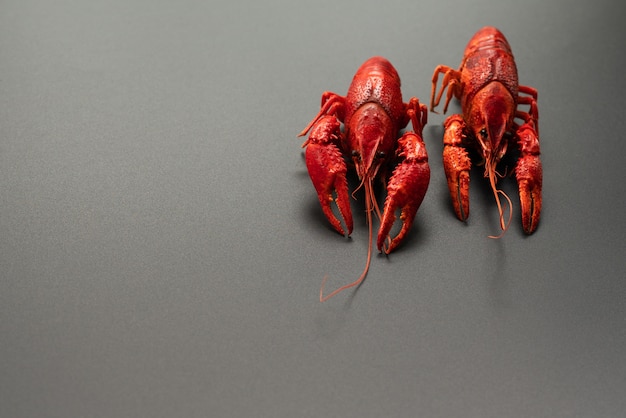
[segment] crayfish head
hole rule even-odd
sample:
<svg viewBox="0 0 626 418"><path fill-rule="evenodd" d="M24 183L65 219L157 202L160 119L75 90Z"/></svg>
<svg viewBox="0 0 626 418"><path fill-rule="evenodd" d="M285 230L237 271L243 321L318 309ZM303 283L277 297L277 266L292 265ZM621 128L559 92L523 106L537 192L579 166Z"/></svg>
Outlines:
<svg viewBox="0 0 626 418"><path fill-rule="evenodd" d="M485 170L485 177L488 178L497 204L502 232L499 236L489 236L493 238L499 238L504 234L510 225L512 204L510 198L501 190L496 187L498 173L495 168L506 152L509 140L509 135L505 134L513 124L516 108L515 100L507 88L501 83L496 81L490 83L478 92L472 100L470 107L468 124L476 140L477 146L484 160ZM509 217L507 222L504 217L504 211L499 197L504 196L509 205Z"/></svg>
<svg viewBox="0 0 626 418"><path fill-rule="evenodd" d="M375 178L382 164L388 160L393 151L394 139L393 141L394 127L389 117L379 105L375 103L367 103L359 108L352 117L349 124L348 135L349 148L353 151L351 156L356 168L358 174L361 179L371 179Z"/></svg>
<svg viewBox="0 0 626 418"><path fill-rule="evenodd" d="M503 84L499 82L492 82L477 93L472 102L469 112L469 118L468 123L473 132L477 142L479 150L485 160L491 159L495 164L503 157L506 152L508 143L508 139L505 134L512 125L515 114L516 105L513 97Z"/></svg>

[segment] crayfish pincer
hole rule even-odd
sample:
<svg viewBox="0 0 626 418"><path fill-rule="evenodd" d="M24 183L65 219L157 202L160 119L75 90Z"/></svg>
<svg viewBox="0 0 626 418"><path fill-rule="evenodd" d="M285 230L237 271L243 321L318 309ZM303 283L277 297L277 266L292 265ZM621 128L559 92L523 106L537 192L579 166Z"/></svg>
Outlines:
<svg viewBox="0 0 626 418"><path fill-rule="evenodd" d="M532 234L538 226L542 203L542 168L540 157L537 98L537 92L534 88L519 85L517 69L509 43L498 29L491 27L484 27L473 36L467 45L459 70L440 65L434 70L430 104L431 112L438 105L446 88L447 94L444 109L444 114L453 95L461 101L462 115L452 115L445 120L443 142L443 163L455 212L460 220L465 221L469 215L469 176L471 162L466 148L474 148L478 153L485 168L484 177L488 178L499 210L502 233L496 239L507 231L511 218L510 211L508 222L504 221L503 211L499 197L504 196L512 209L511 201L503 191L496 188L498 173L495 168L510 148L517 146L519 155L515 171L519 192L523 230L527 234ZM439 73L444 74L441 90L436 94ZM518 105L529 105L528 111L519 110ZM520 126L515 119L523 122Z"/></svg>
<svg viewBox="0 0 626 418"><path fill-rule="evenodd" d="M320 301L324 301L343 290L359 285L365 277L370 266L372 247L372 212L381 222L377 240L378 250L388 254L398 246L411 228L414 218L428 188L430 173L427 154L422 137L422 130L427 121L427 108L414 97L407 103L403 103L398 73L389 61L381 57L372 57L362 64L355 75L345 97L331 92L323 92L320 111L298 136L306 135L310 131L309 138L304 142L306 167L317 193L323 212L334 229L342 235L351 235L353 228L353 222L346 176L348 168L354 169L360 181L359 188L364 187L367 223L369 228L369 242L366 266L357 280L334 291L327 296L323 295L325 277L320 290ZM382 214L373 190L373 183L377 177L386 183L387 194ZM389 236L396 219L396 211L400 212L402 227L395 237ZM343 228L342 223L335 215L331 206L334 201L347 230ZM406 127L410 120L414 131L407 131L398 139L400 130Z"/></svg>

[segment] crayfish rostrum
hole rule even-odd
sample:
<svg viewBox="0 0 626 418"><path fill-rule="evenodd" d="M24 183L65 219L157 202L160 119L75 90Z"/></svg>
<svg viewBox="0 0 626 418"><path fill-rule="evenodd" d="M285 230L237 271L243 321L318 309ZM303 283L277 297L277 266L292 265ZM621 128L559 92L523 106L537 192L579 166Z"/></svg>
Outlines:
<svg viewBox="0 0 626 418"><path fill-rule="evenodd" d="M499 196L504 196L512 209L511 201L503 191L496 188L498 174L496 167L511 146L519 149L519 155L515 171L518 184L523 231L531 235L536 229L539 221L542 203L542 167L539 155L537 92L534 88L519 85L517 69L509 43L498 29L491 27L484 27L473 36L467 45L459 70L440 65L433 72L430 106L431 112L438 105L446 88L447 94L444 109L444 114L453 95L461 101L462 115L453 115L445 119L443 161L451 197L456 215L460 220L465 221L469 215L469 175L471 163L467 148L474 148L478 153L485 168L484 176L489 179L500 214L501 236L508 228L511 218L505 223ZM436 95L439 73L444 74L441 91ZM529 106L528 112L517 109L520 104ZM515 119L522 120L522 124L515 123Z"/></svg>
<svg viewBox="0 0 626 418"><path fill-rule="evenodd" d="M414 97L407 103L403 103L398 73L389 61L381 57L372 57L362 64L355 75L345 97L331 92L323 92L320 111L299 136L310 134L304 144L306 165L320 202L323 212L334 229L341 234L352 234L353 222L346 175L349 167L354 169L365 192L366 213L369 230L369 242L366 266L357 280L334 291L327 296L323 296L324 279L320 292L320 301L324 301L345 289L359 285L366 276L370 264L372 248L372 212L380 219L381 224L377 239L377 249L388 254L398 246L411 228L414 218L428 187L430 176L427 153L422 138L422 130L427 121L427 108ZM378 177L386 181L387 197L381 214L373 188L373 183ZM397 235L392 238L390 233L396 220L396 211L400 211L402 226ZM414 131L407 131L398 139L400 130L406 127L410 120ZM347 231L334 213L331 205L334 201Z"/></svg>

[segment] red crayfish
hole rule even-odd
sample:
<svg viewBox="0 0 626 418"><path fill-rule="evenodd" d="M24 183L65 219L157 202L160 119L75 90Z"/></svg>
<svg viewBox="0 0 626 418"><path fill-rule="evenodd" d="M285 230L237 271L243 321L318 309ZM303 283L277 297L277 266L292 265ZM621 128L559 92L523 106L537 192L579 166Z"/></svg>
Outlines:
<svg viewBox="0 0 626 418"><path fill-rule="evenodd" d="M380 219L381 225L377 240L378 249L388 254L396 248L408 232L428 187L430 176L427 153L422 138L422 130L427 121L427 108L414 97L405 104L402 99L398 73L389 61L381 57L371 57L357 71L345 97L331 92L323 92L320 111L299 136L305 135L310 131L309 138L304 142L306 167L317 193L323 212L334 229L343 235L352 233L353 225L346 174L349 166L354 167L361 183L358 188L364 187L367 222L369 229L369 246L365 269L357 280L323 296L324 279L320 291L320 301L324 301L345 289L359 285L366 276L370 264L372 247L372 211ZM397 164L386 186L387 194L382 215L373 190L374 178L386 179L393 162ZM403 223L400 231L393 239L389 236L396 219L397 209ZM414 132L407 131L398 139L399 131L405 127L411 120ZM335 215L331 206L334 201L346 228ZM342 132L341 123L345 126Z"/></svg>
<svg viewBox="0 0 626 418"><path fill-rule="evenodd" d="M519 153L515 174L518 183L523 231L531 235L536 229L539 221L542 203L542 167L539 157L537 91L533 88L519 85L516 65L509 44L503 34L497 28L485 27L478 31L470 40L465 50L464 56L458 71L443 65L437 66L433 74L430 106L431 112L438 105L446 88L448 89L444 109L444 114L453 95L461 101L462 115L453 115L447 118L444 124L444 136L443 163L455 212L460 220L465 221L469 214L469 175L471 164L466 147L474 147L483 161L485 168L484 176L489 179L500 214L501 235L505 233L512 217L505 224L499 195L505 196L512 210L511 201L503 191L496 188L497 178L496 166L507 152L510 143L516 141ZM435 98L439 73L444 74L442 88ZM528 112L517 110L520 104L529 106ZM519 125L514 121L516 117L524 123Z"/></svg>

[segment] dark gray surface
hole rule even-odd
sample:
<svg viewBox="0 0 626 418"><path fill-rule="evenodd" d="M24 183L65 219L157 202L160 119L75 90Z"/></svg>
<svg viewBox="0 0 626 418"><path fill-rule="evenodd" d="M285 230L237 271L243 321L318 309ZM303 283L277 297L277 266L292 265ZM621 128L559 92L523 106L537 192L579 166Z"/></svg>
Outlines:
<svg viewBox="0 0 626 418"><path fill-rule="evenodd" d="M624 11L617 1L335 2L266 2L18 0L0 3L0 417L170 417L174 416L347 417L412 416L435 417L618 417L626 410L626 330L624 134ZM390 257L375 256L367 279L357 292L346 292L321 305L317 298L323 275L330 274L329 288L354 280L364 265L368 231L359 204L353 205L357 228L349 241L332 232L322 216L301 155L302 139L295 136L317 112L323 90L344 94L357 67L371 55L386 55L401 73L404 97L429 98L431 73L438 63L457 66L469 37L483 25L496 25L507 35L516 56L522 83L538 88L545 185L543 218L535 236L522 236L517 200L511 229L501 241L486 238L497 231L497 215L492 196L474 172L469 223L458 222L452 213L441 164L442 115L431 114L425 133L432 169L430 187L407 243ZM514 181L507 181L504 190L516 198Z"/></svg>

